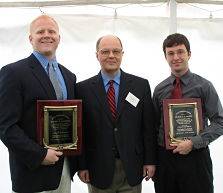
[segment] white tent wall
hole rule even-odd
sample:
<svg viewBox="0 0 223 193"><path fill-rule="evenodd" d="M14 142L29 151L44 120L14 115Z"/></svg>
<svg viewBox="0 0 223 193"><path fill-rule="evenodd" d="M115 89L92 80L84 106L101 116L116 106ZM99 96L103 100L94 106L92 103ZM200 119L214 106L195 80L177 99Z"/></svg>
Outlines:
<svg viewBox="0 0 223 193"><path fill-rule="evenodd" d="M115 9L99 6L95 7L95 12L92 6L54 7L44 7L40 9L48 14L53 16L58 22L60 26L61 40L57 53L57 60L77 75L77 80L80 81L94 75L99 72L100 67L95 56L95 44L98 38L102 35L113 33L119 36L123 42L124 50L124 57L122 65L122 70L148 79L153 90L156 85L170 74L169 68L163 55L162 46L163 39L169 34L170 27L169 12L168 4L148 4L138 12L134 11L130 14L126 10L136 10L137 5L131 5L122 9ZM188 4L177 5L178 9L178 17L176 23L178 32L185 34L189 39L191 43L192 56L189 64L192 71L201 75L209 79L214 85L223 103L222 71L221 62L223 39L223 17L215 18L215 13L213 13L213 18L209 18L209 12L193 7L188 7ZM0 52L1 54L0 67L9 63L28 56L32 51L28 38L28 25L41 11L37 8L0 8ZM221 138L213 142L210 146L213 163L215 193L221 193L222 191L220 180L223 178L223 171L220 166L223 163L222 148L223 143ZM0 142L0 150L1 154L0 159L1 170L0 175L0 193L11 193L11 185L8 161L8 152L4 145ZM87 187L75 177L74 183L72 183L72 193L87 193ZM143 193L149 192L154 193L153 187L153 183L151 182L143 182ZM195 8L196 12L193 16L187 17L180 17L192 13ZM201 18L196 16L199 11ZM209 11L220 9L219 7ZM196 6L202 6L197 3Z"/></svg>

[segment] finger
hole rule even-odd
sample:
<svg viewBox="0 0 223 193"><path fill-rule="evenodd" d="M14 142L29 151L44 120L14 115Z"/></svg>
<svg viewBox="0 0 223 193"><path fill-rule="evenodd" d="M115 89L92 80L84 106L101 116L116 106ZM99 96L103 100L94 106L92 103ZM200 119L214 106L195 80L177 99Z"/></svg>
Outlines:
<svg viewBox="0 0 223 193"><path fill-rule="evenodd" d="M152 171L148 172L148 175L150 178L154 176L155 172L155 170L150 170Z"/></svg>
<svg viewBox="0 0 223 193"><path fill-rule="evenodd" d="M180 152L180 154L185 155L189 153L189 151L184 151Z"/></svg>
<svg viewBox="0 0 223 193"><path fill-rule="evenodd" d="M55 151L57 156L59 156L63 155L63 152L59 151Z"/></svg>
<svg viewBox="0 0 223 193"><path fill-rule="evenodd" d="M81 179L82 182L87 183L88 182L86 178L86 176L82 176Z"/></svg>
<svg viewBox="0 0 223 193"><path fill-rule="evenodd" d="M81 174L80 173L79 177L81 181L85 183L85 177Z"/></svg>
<svg viewBox="0 0 223 193"><path fill-rule="evenodd" d="M86 183L86 177L84 176L86 176L85 172L79 172L78 175L81 181L85 183Z"/></svg>
<svg viewBox="0 0 223 193"><path fill-rule="evenodd" d="M144 180L145 179L147 182L150 178L149 175L145 176Z"/></svg>
<svg viewBox="0 0 223 193"><path fill-rule="evenodd" d="M151 178L148 176L146 176L145 179L147 181Z"/></svg>
<svg viewBox="0 0 223 193"><path fill-rule="evenodd" d="M85 177L86 183L89 183L90 181L89 172L87 172Z"/></svg>
<svg viewBox="0 0 223 193"><path fill-rule="evenodd" d="M173 151L173 153L179 153L180 152L178 148L175 148Z"/></svg>

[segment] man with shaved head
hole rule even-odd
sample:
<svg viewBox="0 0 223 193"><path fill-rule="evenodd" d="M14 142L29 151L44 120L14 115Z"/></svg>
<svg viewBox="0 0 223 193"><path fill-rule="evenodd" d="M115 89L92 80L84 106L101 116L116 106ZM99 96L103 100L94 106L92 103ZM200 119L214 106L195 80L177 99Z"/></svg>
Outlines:
<svg viewBox="0 0 223 193"><path fill-rule="evenodd" d="M83 118L84 138L85 146L83 155L79 158L79 177L83 182L88 183L88 187L89 193L141 193L141 183L144 177L147 181L154 175L155 169L155 152L156 140L154 127L153 106L151 98L150 86L147 80L127 73L120 69L123 54L124 54L122 43L118 37L113 35L107 35L100 38L96 44L96 56L101 66L99 74L91 78L77 84L77 96L83 100Z"/></svg>
<svg viewBox="0 0 223 193"><path fill-rule="evenodd" d="M13 192L20 193L46 192L49 193L70 193L71 189L71 177L75 171L75 162L69 165L67 157L64 157L62 152L51 149L44 148L37 143L37 135L36 131L37 119L37 100L60 100L73 99L75 95L76 76L56 61L56 50L60 41L59 28L57 22L52 18L46 15L41 15L34 20L30 26L30 32L29 39L34 51L29 57L3 67L0 72L0 136L1 139L8 149L12 184L12 188ZM55 78L58 84L56 89L51 81L49 77L49 67L50 63L55 72ZM60 94L58 94L58 88Z"/></svg>

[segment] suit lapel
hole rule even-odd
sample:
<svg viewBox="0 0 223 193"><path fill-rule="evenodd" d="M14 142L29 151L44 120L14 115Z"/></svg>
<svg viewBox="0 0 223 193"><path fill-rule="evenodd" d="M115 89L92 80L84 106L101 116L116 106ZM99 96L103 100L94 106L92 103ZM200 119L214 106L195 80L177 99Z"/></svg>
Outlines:
<svg viewBox="0 0 223 193"><path fill-rule="evenodd" d="M104 111L108 116L111 121L113 121L112 117L108 104L106 96L106 93L102 79L100 72L92 81L91 84L91 89L94 94L96 99L97 99L97 101L102 107Z"/></svg>
<svg viewBox="0 0 223 193"><path fill-rule="evenodd" d="M132 81L131 77L126 74L125 72L121 71L120 84L119 91L118 104L117 108L118 112L117 119L117 121L119 117L123 110L125 102L125 99L130 90L131 83Z"/></svg>
<svg viewBox="0 0 223 193"><path fill-rule="evenodd" d="M28 64L31 70L34 75L38 80L45 91L49 99L56 99L56 95L52 85L49 78L44 69L34 55L32 54L28 59Z"/></svg>

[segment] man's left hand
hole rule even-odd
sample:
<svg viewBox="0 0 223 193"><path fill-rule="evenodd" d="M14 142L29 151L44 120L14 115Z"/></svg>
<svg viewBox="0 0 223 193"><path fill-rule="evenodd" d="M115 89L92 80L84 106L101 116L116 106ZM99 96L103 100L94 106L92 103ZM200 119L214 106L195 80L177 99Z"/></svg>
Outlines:
<svg viewBox="0 0 223 193"><path fill-rule="evenodd" d="M144 165L143 168L143 176L145 179L147 181L154 176L156 167L154 166L156 165Z"/></svg>

